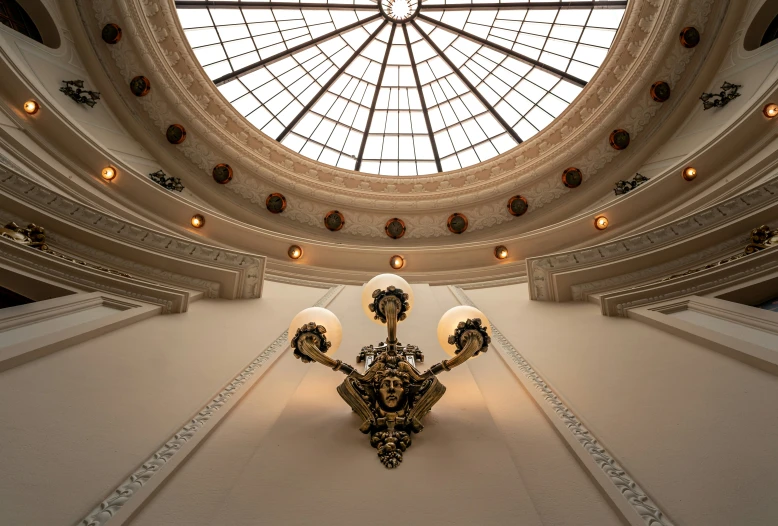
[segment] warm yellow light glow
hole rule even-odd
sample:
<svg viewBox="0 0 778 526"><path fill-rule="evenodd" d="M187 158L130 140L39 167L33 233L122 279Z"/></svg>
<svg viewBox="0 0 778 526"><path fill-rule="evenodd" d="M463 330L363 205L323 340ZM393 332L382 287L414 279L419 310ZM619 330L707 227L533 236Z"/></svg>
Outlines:
<svg viewBox="0 0 778 526"><path fill-rule="evenodd" d="M293 338L297 330L307 324L312 322L319 326L323 326L326 330L325 336L332 345L326 354L330 356L336 352L342 341L342 326L336 315L327 309L319 307L310 307L298 313L293 319L290 324L288 334L289 341Z"/></svg>
<svg viewBox="0 0 778 526"><path fill-rule="evenodd" d="M398 255L395 255L390 258L390 266L394 269L401 269L404 265L404 258Z"/></svg>
<svg viewBox="0 0 778 526"><path fill-rule="evenodd" d="M404 279L394 274L380 274L373 278L363 286L361 297L361 301L362 307L366 315L377 324L382 325L381 320L374 320L375 314L369 310L369 305L373 303L373 299L372 295L375 290L386 290L389 286L393 286L397 289L401 289L405 293L409 295L407 302L409 306L407 313L409 314L413 307L414 299L413 291L409 283Z"/></svg>
<svg viewBox="0 0 778 526"><path fill-rule="evenodd" d="M441 317L437 329L437 335L439 343L449 356L455 356L456 345L448 343L448 337L454 334L457 327L460 322L465 322L469 319L480 318L482 326L486 328L488 334L491 338L492 333L489 321L483 312L471 306L460 305L449 310Z"/></svg>
<svg viewBox="0 0 778 526"><path fill-rule="evenodd" d="M494 253L496 258L499 259L506 259L508 256L508 251L506 247L501 245L496 247Z"/></svg>
<svg viewBox="0 0 778 526"><path fill-rule="evenodd" d="M24 103L23 108L26 113L31 115L36 114L39 110L39 105L36 101L32 100L29 100Z"/></svg>
<svg viewBox="0 0 778 526"><path fill-rule="evenodd" d="M196 228L200 228L204 225L205 221L204 217L199 214L195 214L191 219L191 225Z"/></svg>
<svg viewBox="0 0 778 526"><path fill-rule="evenodd" d="M765 116L770 119L775 118L778 114L778 104L772 103L770 103L765 106L763 111Z"/></svg>
<svg viewBox="0 0 778 526"><path fill-rule="evenodd" d="M108 166L103 169L101 173L102 177L107 181L111 181L112 180L116 177L117 173L116 169L110 166Z"/></svg>
<svg viewBox="0 0 778 526"><path fill-rule="evenodd" d="M683 171L682 175L685 180L690 181L694 180L697 176L697 171L694 167L688 167Z"/></svg>
<svg viewBox="0 0 778 526"><path fill-rule="evenodd" d="M604 216L598 216L595 220L595 227L599 230L603 230L607 228L609 224L609 220Z"/></svg>
<svg viewBox="0 0 778 526"><path fill-rule="evenodd" d="M295 260L301 258L303 254L303 252L302 248L296 245L293 245L289 247L288 251L288 255L290 258Z"/></svg>

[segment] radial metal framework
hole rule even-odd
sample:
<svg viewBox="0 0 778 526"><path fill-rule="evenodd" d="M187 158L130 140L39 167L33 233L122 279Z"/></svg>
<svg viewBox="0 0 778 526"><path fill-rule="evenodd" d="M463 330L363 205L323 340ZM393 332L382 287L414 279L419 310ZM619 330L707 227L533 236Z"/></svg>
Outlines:
<svg viewBox="0 0 778 526"><path fill-rule="evenodd" d="M450 0L355 0L351 3L331 2L177 0L179 18L196 56L225 97L253 124L288 147L311 158L339 167L387 175L423 175L472 165L507 151L544 128L570 104L605 59L628 1L520 1L463 3Z"/></svg>

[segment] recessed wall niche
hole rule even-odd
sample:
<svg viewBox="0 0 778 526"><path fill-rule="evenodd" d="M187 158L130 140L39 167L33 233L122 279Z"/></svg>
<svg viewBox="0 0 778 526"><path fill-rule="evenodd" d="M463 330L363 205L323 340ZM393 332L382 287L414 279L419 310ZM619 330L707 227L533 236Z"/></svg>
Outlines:
<svg viewBox="0 0 778 526"><path fill-rule="evenodd" d="M54 21L47 9L40 0L0 0L0 24L12 29L18 33L54 49L60 48L61 43L60 34Z"/></svg>
<svg viewBox="0 0 778 526"><path fill-rule="evenodd" d="M743 44L745 50L750 51L757 49L772 42L778 38L778 0L766 0L753 18L748 28L745 33Z"/></svg>

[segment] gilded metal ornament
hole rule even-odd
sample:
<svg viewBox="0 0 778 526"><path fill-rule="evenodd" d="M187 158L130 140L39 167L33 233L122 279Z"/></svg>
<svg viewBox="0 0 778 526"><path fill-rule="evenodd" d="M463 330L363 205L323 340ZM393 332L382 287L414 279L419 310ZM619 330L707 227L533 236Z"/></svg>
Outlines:
<svg viewBox="0 0 778 526"><path fill-rule="evenodd" d="M468 227L468 221L466 216L462 214L458 213L454 213L448 218L447 222L447 226L449 231L455 234L460 234L466 231Z"/></svg>
<svg viewBox="0 0 778 526"><path fill-rule="evenodd" d="M583 180L583 177L582 173L579 169L574 167L570 167L563 172L562 179L564 185L569 188L575 188L581 185Z"/></svg>
<svg viewBox="0 0 778 526"><path fill-rule="evenodd" d="M510 198L507 207L510 214L514 216L520 216L526 213L528 209L528 202L526 198L520 195L517 195Z"/></svg>
<svg viewBox="0 0 778 526"><path fill-rule="evenodd" d="M406 227L404 221L398 218L393 218L388 220L385 226L385 232L387 236L393 239L398 239L404 236L406 232Z"/></svg>
<svg viewBox="0 0 778 526"><path fill-rule="evenodd" d="M150 80L144 76L135 76L130 82L130 91L136 96L141 97L147 95L150 91L151 87Z"/></svg>
<svg viewBox="0 0 778 526"><path fill-rule="evenodd" d="M186 130L182 125L178 124L171 124L166 131L166 138L169 143L176 145L180 144L184 142L186 138Z"/></svg>
<svg viewBox="0 0 778 526"><path fill-rule="evenodd" d="M295 356L305 362L315 361L347 375L336 391L361 419L360 432L370 435L370 443L376 449L380 461L388 469L396 468L402 461L404 453L412 443L412 435L423 430L422 420L447 390L436 375L460 365L473 356L486 351L490 342L487 330L477 317L460 323L448 342L456 346L455 357L438 363L423 373L416 368L416 364L423 361L423 354L417 347L410 345L402 346L396 338L397 323L405 317L408 295L401 290L391 286L384 290L378 289L373 292L370 310L388 326L386 343L364 347L357 358L357 363L366 362L366 369L364 375L349 365L326 355L330 345L326 338L326 328L311 322L300 327L290 341Z"/></svg>
<svg viewBox="0 0 778 526"><path fill-rule="evenodd" d="M154 182L167 189L172 191L176 191L180 192L186 187L181 183L181 179L177 177L167 176L162 170L158 170L157 172L149 174L149 176Z"/></svg>
<svg viewBox="0 0 778 526"><path fill-rule="evenodd" d="M230 182L233 176L233 171L231 167L227 164L222 163L215 166L212 171L212 176L215 181L220 184L226 184Z"/></svg>
<svg viewBox="0 0 778 526"><path fill-rule="evenodd" d="M271 193L266 199L266 207L268 211L274 214L278 214L283 212L287 205L286 199L282 194L278 193Z"/></svg>
<svg viewBox="0 0 778 526"><path fill-rule="evenodd" d="M697 46L700 42L701 36L698 30L694 27L690 27L683 28L680 34L680 41L683 46L687 48L693 48Z"/></svg>
<svg viewBox="0 0 778 526"><path fill-rule="evenodd" d="M625 130L621 129L617 129L612 132L609 137L609 142L612 148L619 150L623 150L627 148L630 143L630 134Z"/></svg>
<svg viewBox="0 0 778 526"><path fill-rule="evenodd" d="M113 23L109 23L104 26L101 33L101 37L104 42L108 44L116 44L121 40L122 36L122 31L119 25Z"/></svg>
<svg viewBox="0 0 778 526"><path fill-rule="evenodd" d="M649 180L650 179L644 176L639 173L635 173L637 174L630 180L621 180L616 182L614 190L615 195L623 195L636 188Z"/></svg>
<svg viewBox="0 0 778 526"><path fill-rule="evenodd" d="M671 93L671 89L668 83L664 81L658 81L651 86L650 92L652 99L657 102L665 102L670 99Z"/></svg>
<svg viewBox="0 0 778 526"><path fill-rule="evenodd" d="M338 231L342 229L345 223L345 219L343 214L336 210L334 210L327 213L324 219L324 224L327 229L331 231Z"/></svg>

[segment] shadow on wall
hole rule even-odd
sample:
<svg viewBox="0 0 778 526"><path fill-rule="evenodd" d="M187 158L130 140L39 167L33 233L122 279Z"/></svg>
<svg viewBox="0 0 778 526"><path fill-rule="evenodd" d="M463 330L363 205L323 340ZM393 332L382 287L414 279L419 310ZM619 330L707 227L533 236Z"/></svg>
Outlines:
<svg viewBox="0 0 778 526"><path fill-rule="evenodd" d="M751 51L770 43L778 38L778 0L766 0L762 6L757 12L750 24L746 32L744 39L744 47L746 51Z"/></svg>

